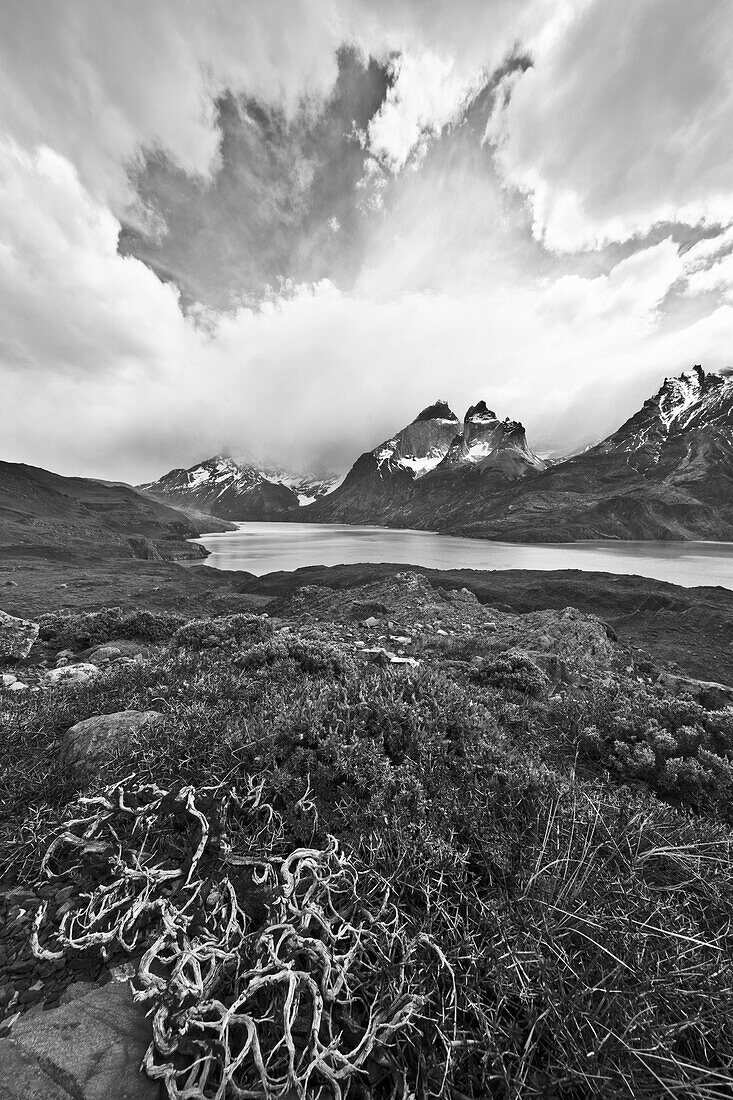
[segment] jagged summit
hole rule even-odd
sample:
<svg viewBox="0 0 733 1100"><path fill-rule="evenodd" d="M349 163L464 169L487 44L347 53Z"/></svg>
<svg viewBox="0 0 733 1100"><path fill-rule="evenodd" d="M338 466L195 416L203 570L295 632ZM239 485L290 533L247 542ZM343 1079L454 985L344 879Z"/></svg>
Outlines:
<svg viewBox="0 0 733 1100"><path fill-rule="evenodd" d="M475 467L481 471L493 470L510 479L521 477L531 470L542 471L547 464L531 451L527 443L525 430L522 424L509 418L500 421L494 412L488 408L485 401L481 400L467 410L462 431L452 442L437 472L445 471L463 466Z"/></svg>
<svg viewBox="0 0 733 1100"><path fill-rule="evenodd" d="M657 392L643 403L641 408L616 431L593 450L608 453L616 451L638 452L642 461L655 465L683 433L687 436L695 430L716 428L733 443L733 381L716 373L706 373L700 365L695 365L690 372L667 378Z"/></svg>
<svg viewBox="0 0 733 1100"><path fill-rule="evenodd" d="M489 410L484 400L480 400L476 405L470 406L465 415L464 422L473 421L474 423L491 422L498 420L495 412Z"/></svg>
<svg viewBox="0 0 733 1100"><path fill-rule="evenodd" d="M439 398L435 403L422 410L412 423L415 424L426 421L437 420L442 420L457 421L456 415L450 408L447 402Z"/></svg>
<svg viewBox="0 0 733 1100"><path fill-rule="evenodd" d="M371 452L381 479L402 472L408 472L410 477L417 478L435 468L444 456L460 427L460 422L445 401L439 400L422 411L417 418L393 437L385 441Z"/></svg>

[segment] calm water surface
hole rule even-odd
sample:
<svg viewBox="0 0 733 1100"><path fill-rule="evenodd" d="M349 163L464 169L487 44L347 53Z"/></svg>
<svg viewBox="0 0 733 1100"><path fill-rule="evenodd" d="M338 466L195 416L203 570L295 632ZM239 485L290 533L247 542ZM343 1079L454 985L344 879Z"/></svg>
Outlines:
<svg viewBox="0 0 733 1100"><path fill-rule="evenodd" d="M432 568L513 569L575 569L639 575L687 586L719 585L733 590L733 543L693 542L624 542L604 541L563 544L514 544L445 536L427 532L344 525L324 525L266 522L239 523L237 531L205 535L198 540L212 552L206 564L222 570L245 570L257 575L278 570L293 570L303 566L390 562L419 565Z"/></svg>

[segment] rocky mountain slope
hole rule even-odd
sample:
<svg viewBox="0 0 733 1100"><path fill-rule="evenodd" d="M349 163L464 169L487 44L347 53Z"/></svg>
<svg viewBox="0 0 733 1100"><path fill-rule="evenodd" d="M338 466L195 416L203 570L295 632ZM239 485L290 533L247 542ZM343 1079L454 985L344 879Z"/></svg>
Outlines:
<svg viewBox="0 0 733 1100"><path fill-rule="evenodd" d="M499 419L483 400L469 408L462 423L444 401L438 401L422 411L414 421L390 439L360 457L337 490L307 509L302 518L318 522L360 522L385 523L396 526L434 526L433 517L446 505L463 500L468 507L473 497L499 491L516 481L543 470L547 465L529 449L523 425L516 421Z"/></svg>
<svg viewBox="0 0 733 1100"><path fill-rule="evenodd" d="M611 436L586 451L552 467L527 484L478 503L471 517L454 507L445 510L439 526L483 537L536 541L605 538L686 540L690 539L733 540L733 381L716 374L706 374L699 366L676 378L668 378L651 398Z"/></svg>
<svg viewBox="0 0 733 1100"><path fill-rule="evenodd" d="M482 402L468 410L461 433L453 438L440 461L416 476L405 462L378 465L387 444L359 458L338 491L307 509L301 518L318 522L366 522L427 529L509 541L571 541L577 539L733 539L733 380L695 368L691 372L668 380L619 430L595 446L550 467L530 451L521 423L498 420Z"/></svg>
<svg viewBox="0 0 733 1100"><path fill-rule="evenodd" d="M231 521L276 519L304 504L309 504L329 492L338 479L337 475L318 473L294 473L281 467L259 465L249 457L238 458L216 455L187 469L174 469L156 481L137 487L148 497L163 502L196 509L204 513Z"/></svg>
<svg viewBox="0 0 733 1100"><path fill-rule="evenodd" d="M34 557L53 558L101 553L110 558L140 558L150 560L175 560L205 556L203 549L186 541L211 528L210 521L202 522L171 507L149 499L128 485L64 476L26 465L0 462L0 558Z"/></svg>

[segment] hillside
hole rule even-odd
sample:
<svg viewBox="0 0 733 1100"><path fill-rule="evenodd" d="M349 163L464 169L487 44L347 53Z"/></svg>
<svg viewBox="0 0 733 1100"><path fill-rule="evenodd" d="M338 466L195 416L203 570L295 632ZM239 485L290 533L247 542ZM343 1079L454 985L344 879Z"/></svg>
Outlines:
<svg viewBox="0 0 733 1100"><path fill-rule="evenodd" d="M186 542L216 525L211 520L193 516L147 498L128 485L59 475L43 469L0 461L0 558L37 558L63 560L92 555L107 559L122 558L171 561L207 556L203 548Z"/></svg>

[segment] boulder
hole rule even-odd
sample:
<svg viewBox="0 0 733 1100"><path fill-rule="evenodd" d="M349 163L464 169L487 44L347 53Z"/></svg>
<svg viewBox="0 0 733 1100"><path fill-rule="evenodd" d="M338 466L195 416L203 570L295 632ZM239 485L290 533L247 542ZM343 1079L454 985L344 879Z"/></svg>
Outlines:
<svg viewBox="0 0 733 1100"><path fill-rule="evenodd" d="M159 712L130 710L93 717L82 721L67 730L62 739L60 754L62 765L72 781L81 786L87 786L117 751L128 745L143 726L152 724L160 720L162 716Z"/></svg>
<svg viewBox="0 0 733 1100"><path fill-rule="evenodd" d="M64 665L45 672L45 681L50 684L83 683L98 675L100 671L98 667L91 663L82 662L78 664Z"/></svg>
<svg viewBox="0 0 733 1100"><path fill-rule="evenodd" d="M17 682L17 677L10 673L3 673L0 677L0 687L7 689Z"/></svg>
<svg viewBox="0 0 733 1100"><path fill-rule="evenodd" d="M51 1011L21 1016L15 1024L9 1038L0 1040L0 1065L3 1071L0 1081L0 1100L154 1100L159 1094L158 1085L139 1071L151 1038L151 1024L145 1017L145 1008L134 1004L129 984L111 982Z"/></svg>
<svg viewBox="0 0 733 1100"><path fill-rule="evenodd" d="M0 660L15 660L27 657L32 646L38 637L39 627L37 623L12 616L0 610Z"/></svg>
<svg viewBox="0 0 733 1100"><path fill-rule="evenodd" d="M657 682L675 695L688 694L708 710L720 710L729 707L733 707L733 687L714 682L709 682L667 672L662 672L659 676Z"/></svg>

